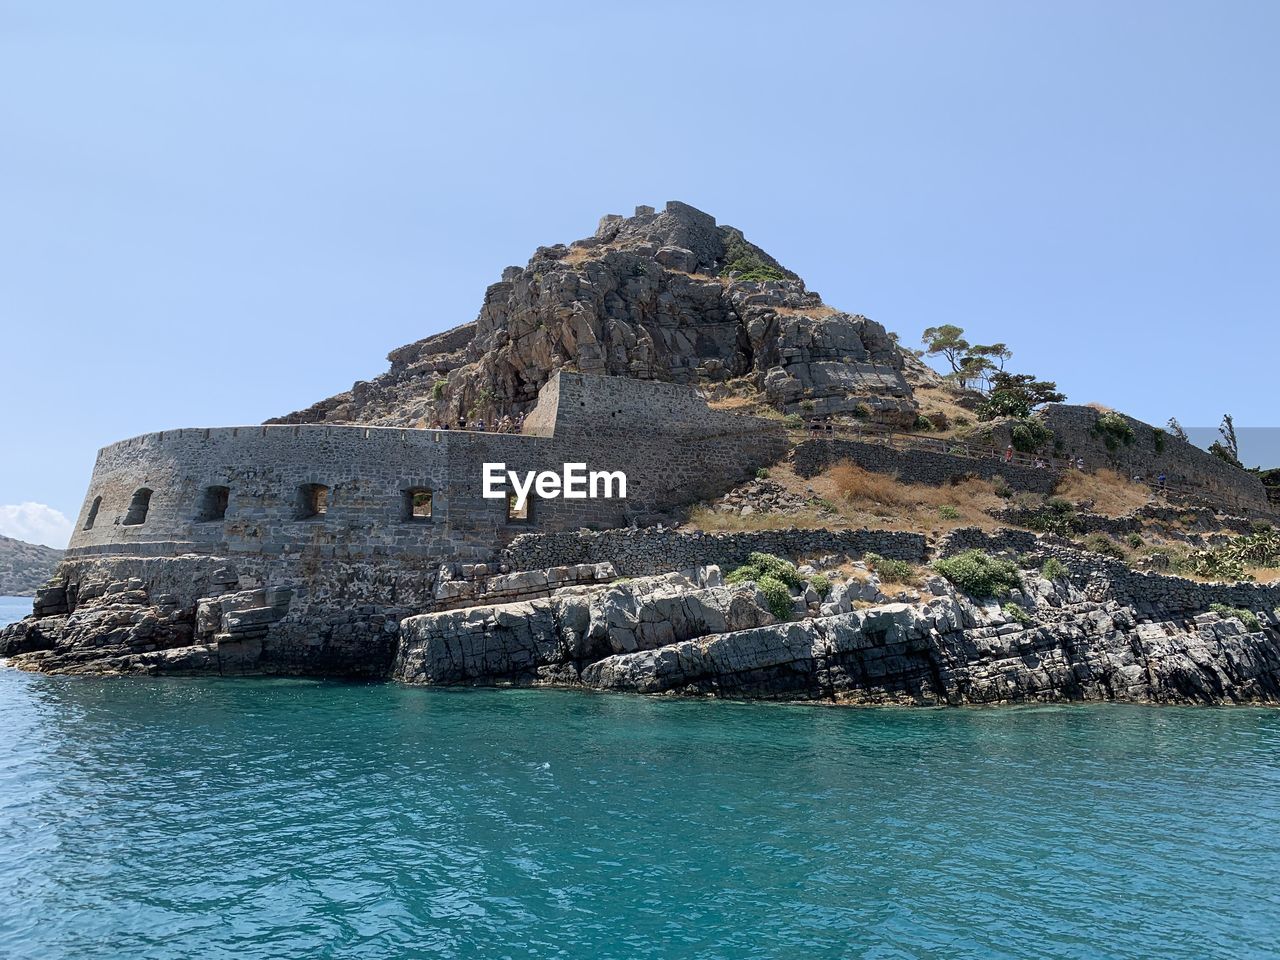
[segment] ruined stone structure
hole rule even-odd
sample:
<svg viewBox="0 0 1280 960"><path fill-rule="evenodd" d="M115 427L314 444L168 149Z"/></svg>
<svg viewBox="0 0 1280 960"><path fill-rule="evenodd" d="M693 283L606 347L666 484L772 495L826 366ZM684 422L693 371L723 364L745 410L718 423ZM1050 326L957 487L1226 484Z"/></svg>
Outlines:
<svg viewBox="0 0 1280 960"><path fill-rule="evenodd" d="M624 527L638 517L656 514L717 494L785 453L786 443L778 423L712 411L691 387L562 373L544 387L522 435L318 424L186 429L148 434L108 446L100 452L67 556L105 555L160 556L193 553L274 557L310 553L319 556L397 556L469 561L492 559L504 543L521 531ZM512 471L561 471L565 462L585 462L591 470L624 471L628 480L627 499L536 499L528 520L509 519L507 502L482 497L482 464L503 461ZM429 515L413 516L414 497L429 502Z"/></svg>
<svg viewBox="0 0 1280 960"><path fill-rule="evenodd" d="M1127 476L1139 476L1152 480L1164 473L1170 484L1187 487L1199 496L1237 508L1271 512L1267 492L1257 474L1242 470L1162 429L1123 414L1113 412L1107 415L1128 426L1128 430L1111 435L1101 427L1102 413L1094 407L1051 403L1036 415L1053 433L1053 453L1058 456L1083 459L1089 468L1110 467ZM996 444L1001 447L1012 440L1005 425L992 431Z"/></svg>
<svg viewBox="0 0 1280 960"><path fill-rule="evenodd" d="M171 613L165 643L151 643L154 625L140 636L144 648L203 639L220 649L220 669L382 675L390 659L392 636L401 617L437 607L441 583L459 575L463 564L497 565L502 547L521 532L621 528L723 492L786 453L786 441L778 423L710 410L693 387L561 372L544 386L521 435L319 424L187 429L147 434L101 450L72 540L54 585L37 597L37 613L71 621L45 624L18 647L54 641L39 630L78 629L85 602L133 594ZM585 463L590 470L625 472L627 498L532 499L527 517L513 516L508 501L482 497L482 464L504 462L511 471L561 471L565 463ZM80 626L91 635L105 626L90 619Z"/></svg>
<svg viewBox="0 0 1280 960"><path fill-rule="evenodd" d="M926 450L894 448L885 444L836 438L805 441L795 447L793 461L797 473L804 478L813 477L839 462L848 461L871 471L909 478L914 482L938 486L973 476L989 479L1001 477L1015 489L1050 494L1061 478L1060 471L1051 468L1039 469L1014 463L1006 463L1000 458L979 459Z"/></svg>
<svg viewBox="0 0 1280 960"><path fill-rule="evenodd" d="M897 427L913 427L918 410L912 386L937 382L874 321L837 311L740 232L683 203L603 219L592 238L538 249L526 268L509 267L487 292L477 320L391 352L388 373L267 425L164 431L122 441L101 450L67 555L35 600L33 617L0 631L0 653L25 668L74 673L221 674L285 673L390 678L419 683L551 683L600 689L876 703L986 703L1022 700L1105 699L1217 702L1280 700L1280 588L1200 583L1140 573L1049 536L959 530L937 547L943 554L967 547L1015 557L1024 568L1010 609L928 577L922 591L881 584L875 564L928 562L931 545L922 534L885 530L772 529L707 535L669 528L689 505L722 497L787 455L803 478L845 459L912 482L938 484L978 473L1024 491L1052 492L1056 471L834 438L802 439L793 450L780 421L710 409L698 387L781 414L844 414ZM1060 454L1191 484L1260 512L1268 502L1259 480L1136 420L1101 431L1095 409L1055 405L1043 412ZM626 498L533 498L528 512L482 494L486 462L520 473L561 472L566 464L627 476ZM757 582L725 582L720 568L778 560L755 551L803 561L784 581L756 572ZM518 414L527 414L520 434L438 429L437 424ZM1126 519L1086 518L1100 530L1135 532L1153 513ZM1048 556L1070 573L1050 584L1036 570Z"/></svg>

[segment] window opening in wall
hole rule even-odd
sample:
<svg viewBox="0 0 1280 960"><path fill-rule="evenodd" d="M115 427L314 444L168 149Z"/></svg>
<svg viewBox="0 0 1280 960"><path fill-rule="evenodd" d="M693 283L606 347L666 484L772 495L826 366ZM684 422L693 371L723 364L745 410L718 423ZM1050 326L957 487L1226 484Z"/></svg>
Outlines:
<svg viewBox="0 0 1280 960"><path fill-rule="evenodd" d="M230 489L225 486L213 485L205 488L202 494L198 509L197 522L212 522L224 520L228 508Z"/></svg>
<svg viewBox="0 0 1280 960"><path fill-rule="evenodd" d="M94 525L103 499L100 496L95 498L92 503L86 520L83 529L87 531L92 529Z"/></svg>
<svg viewBox="0 0 1280 960"><path fill-rule="evenodd" d="M133 495L126 515L123 521L123 525L139 525L145 522L149 508L149 504L153 491L148 488L140 488Z"/></svg>
<svg viewBox="0 0 1280 960"><path fill-rule="evenodd" d="M321 484L304 484L299 487L298 495L297 514L297 519L310 519L324 516L327 512L329 500L329 487Z"/></svg>
<svg viewBox="0 0 1280 960"><path fill-rule="evenodd" d="M433 502L433 495L431 489L421 488L412 488L404 492L405 501L404 506L404 519L411 521L427 521L432 518Z"/></svg>
<svg viewBox="0 0 1280 960"><path fill-rule="evenodd" d="M513 492L508 496L507 505L507 521L511 523L527 523L531 521L533 498L528 496L521 507L517 508L517 497Z"/></svg>

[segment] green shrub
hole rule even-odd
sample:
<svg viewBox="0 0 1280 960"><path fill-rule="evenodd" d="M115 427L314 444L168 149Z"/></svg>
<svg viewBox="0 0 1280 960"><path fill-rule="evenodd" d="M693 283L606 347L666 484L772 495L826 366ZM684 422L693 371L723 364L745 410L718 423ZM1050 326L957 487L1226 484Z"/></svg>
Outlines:
<svg viewBox="0 0 1280 960"><path fill-rule="evenodd" d="M946 520L958 520L960 517L960 512L956 507L949 505L943 505L938 508L938 514L941 519Z"/></svg>
<svg viewBox="0 0 1280 960"><path fill-rule="evenodd" d="M1057 557L1049 557L1044 562L1041 568L1041 574L1043 578L1051 582L1066 578L1069 572L1064 564Z"/></svg>
<svg viewBox="0 0 1280 960"><path fill-rule="evenodd" d="M977 597L1006 597L1011 590L1020 586L1021 582L1016 565L1007 559L991 556L977 549L972 549L960 553L953 557L935 561L932 567L964 593Z"/></svg>
<svg viewBox="0 0 1280 960"><path fill-rule="evenodd" d="M1052 497L1045 503L1045 509L1029 518L1026 525L1032 529L1068 538L1079 532L1079 523L1074 504L1062 497Z"/></svg>
<svg viewBox="0 0 1280 960"><path fill-rule="evenodd" d="M770 263L762 256L760 251L747 242L741 232L732 228L728 228L725 243L725 267L723 273L738 273L737 280L757 282L786 279L787 275L776 263Z"/></svg>
<svg viewBox="0 0 1280 960"><path fill-rule="evenodd" d="M749 581L759 581L766 577L771 577L789 587L799 587L803 582L794 564L782 558L761 552L753 552L749 555L747 563L737 568L726 576L726 583L737 584Z"/></svg>
<svg viewBox="0 0 1280 960"><path fill-rule="evenodd" d="M1117 413L1109 411L1100 414L1093 427L1094 432L1100 436L1109 451L1115 451L1121 444L1128 445L1133 444L1135 437L1132 426L1127 419Z"/></svg>
<svg viewBox="0 0 1280 960"><path fill-rule="evenodd" d="M1191 553L1183 564L1185 570L1199 576L1221 580L1238 580L1251 579L1246 571L1248 567L1271 567L1280 566L1280 532L1269 525L1264 529L1233 538L1225 544Z"/></svg>
<svg viewBox="0 0 1280 960"><path fill-rule="evenodd" d="M768 479L770 475L770 471L766 468L760 468L755 472L756 479L761 480Z"/></svg>
<svg viewBox="0 0 1280 960"><path fill-rule="evenodd" d="M1014 492L1003 476L997 475L993 480L993 491L999 498L1008 499L1012 497Z"/></svg>
<svg viewBox="0 0 1280 960"><path fill-rule="evenodd" d="M432 389L432 396L433 400L439 400L443 395L447 384L446 380L442 379L434 382Z"/></svg>
<svg viewBox="0 0 1280 960"><path fill-rule="evenodd" d="M900 583L910 582L915 576L915 567L907 561L888 559L876 553L870 552L865 554L863 558L868 567L878 575L882 580Z"/></svg>
<svg viewBox="0 0 1280 960"><path fill-rule="evenodd" d="M928 417L922 414L915 419L914 430L922 432L928 432L934 430L934 422Z"/></svg>
<svg viewBox="0 0 1280 960"><path fill-rule="evenodd" d="M1214 603L1210 605L1210 609L1221 617L1238 619L1249 631L1254 632L1261 630L1261 624L1257 615L1248 609L1231 607L1220 603Z"/></svg>
<svg viewBox="0 0 1280 960"><path fill-rule="evenodd" d="M765 575L756 580L757 586L763 595L770 610L779 620L788 620L796 608L787 585L773 576Z"/></svg>
<svg viewBox="0 0 1280 960"><path fill-rule="evenodd" d="M1127 554L1123 548L1110 537L1105 534L1099 532L1088 535L1081 541L1082 545L1086 550L1119 560L1127 560Z"/></svg>
<svg viewBox="0 0 1280 960"><path fill-rule="evenodd" d="M870 408L865 403L858 403L850 412L855 419L868 419L871 414Z"/></svg>
<svg viewBox="0 0 1280 960"><path fill-rule="evenodd" d="M1227 554L1221 549L1194 550L1179 563L1179 571L1212 580L1235 582L1248 579L1243 563Z"/></svg>
<svg viewBox="0 0 1280 960"><path fill-rule="evenodd" d="M1002 610L1008 618L1024 626L1032 623L1033 619L1029 613L1021 606L1010 602L1002 605Z"/></svg>
<svg viewBox="0 0 1280 960"><path fill-rule="evenodd" d="M1145 542L1142 536L1136 532L1128 534L1127 541L1131 548L1136 549L1143 547Z"/></svg>
<svg viewBox="0 0 1280 960"><path fill-rule="evenodd" d="M804 427L804 420L797 414L788 414L783 419L784 426L789 429L799 429Z"/></svg>
<svg viewBox="0 0 1280 960"><path fill-rule="evenodd" d="M807 412L813 412L815 409L815 405L814 401L806 399L801 402L801 409Z"/></svg>
<svg viewBox="0 0 1280 960"><path fill-rule="evenodd" d="M1039 450L1053 438L1054 433L1038 419L1030 418L1024 418L1013 424L1011 431L1011 442L1015 449L1024 453L1033 453Z"/></svg>
<svg viewBox="0 0 1280 960"><path fill-rule="evenodd" d="M811 587L818 593L821 598L825 599L829 592L831 587L829 578L822 574L814 574L809 581Z"/></svg>
<svg viewBox="0 0 1280 960"><path fill-rule="evenodd" d="M1163 453L1166 447L1167 434L1164 429L1157 427L1153 429L1153 442L1154 448L1157 453Z"/></svg>

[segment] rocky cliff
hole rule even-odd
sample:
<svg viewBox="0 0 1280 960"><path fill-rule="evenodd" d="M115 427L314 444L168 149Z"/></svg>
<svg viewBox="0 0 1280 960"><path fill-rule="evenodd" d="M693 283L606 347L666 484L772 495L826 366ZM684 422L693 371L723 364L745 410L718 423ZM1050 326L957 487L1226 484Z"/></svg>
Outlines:
<svg viewBox="0 0 1280 960"><path fill-rule="evenodd" d="M779 411L822 414L858 411L882 422L904 426L914 423L918 408L907 376L930 376L917 361L901 352L880 323L828 307L801 279L733 228L686 204L670 201L662 212L640 206L633 217L605 216L592 236L571 243L538 248L525 267L508 267L486 292L477 320L390 352L391 369L380 377L273 422L320 422L404 425L496 417L528 410L541 387L557 369L705 385L743 378Z"/></svg>
<svg viewBox="0 0 1280 960"><path fill-rule="evenodd" d="M1001 602L966 595L939 576L927 577L922 587L886 595L877 576L848 576L816 589L817 578L794 588L785 617L760 583L727 583L716 566L627 579L606 563L497 574L479 570L436 584L437 611L385 622L382 676L404 682L437 685L538 684L655 694L713 696L857 704L949 705L1086 700L1176 703L1280 703L1280 586L1208 584L1134 571L1051 538L1012 530L997 536L958 530L942 550L976 547L1022 560L1018 586ZM271 670L269 624L287 616L293 599L286 590L231 591L199 602L192 613L138 580L56 585L36 599L41 616L0 630L0 654L22 668L61 673L200 674L242 675ZM1051 556L1061 565L1050 580L1035 566Z"/></svg>
<svg viewBox="0 0 1280 960"><path fill-rule="evenodd" d="M0 595L15 596L30 596L52 575L63 554L61 550L6 537L0 535Z"/></svg>

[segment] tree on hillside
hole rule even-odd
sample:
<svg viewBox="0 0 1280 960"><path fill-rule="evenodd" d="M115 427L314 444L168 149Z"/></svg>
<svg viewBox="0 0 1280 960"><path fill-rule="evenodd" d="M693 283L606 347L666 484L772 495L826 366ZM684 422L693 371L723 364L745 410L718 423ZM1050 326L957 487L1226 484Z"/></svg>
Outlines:
<svg viewBox="0 0 1280 960"><path fill-rule="evenodd" d="M1239 458L1239 448L1232 414L1225 414L1219 428L1220 439L1209 446L1209 451L1228 463L1239 468L1244 468Z"/></svg>
<svg viewBox="0 0 1280 960"><path fill-rule="evenodd" d="M1167 423L1167 428L1169 433L1176 438L1184 442L1188 442L1188 436L1185 430L1176 417L1171 417Z"/></svg>
<svg viewBox="0 0 1280 960"><path fill-rule="evenodd" d="M962 359L970 349L970 344L964 338L963 328L949 324L927 328L922 335L922 341L925 345L925 351L928 356L943 356L951 366L953 374L962 374Z"/></svg>
<svg viewBox="0 0 1280 960"><path fill-rule="evenodd" d="M990 420L1000 416L1024 418L1046 403L1062 403L1067 397L1057 389L1057 382L1038 380L1031 374L1014 374L998 370L990 376L991 390L978 412L979 419Z"/></svg>

